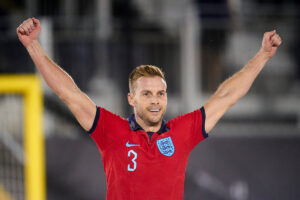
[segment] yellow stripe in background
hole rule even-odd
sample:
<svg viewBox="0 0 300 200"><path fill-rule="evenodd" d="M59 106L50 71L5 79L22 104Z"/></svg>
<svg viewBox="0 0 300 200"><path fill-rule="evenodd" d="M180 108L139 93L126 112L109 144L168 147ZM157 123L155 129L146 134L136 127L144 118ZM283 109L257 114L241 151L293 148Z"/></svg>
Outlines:
<svg viewBox="0 0 300 200"><path fill-rule="evenodd" d="M43 128L43 104L42 85L39 76L32 74L20 74L16 75L2 74L0 77L0 94L6 93L15 94L19 94L23 95L24 111L24 142L25 156L25 188L25 200L46 200L46 185L45 154L45 150ZM0 200L2 200L1 195Z"/></svg>

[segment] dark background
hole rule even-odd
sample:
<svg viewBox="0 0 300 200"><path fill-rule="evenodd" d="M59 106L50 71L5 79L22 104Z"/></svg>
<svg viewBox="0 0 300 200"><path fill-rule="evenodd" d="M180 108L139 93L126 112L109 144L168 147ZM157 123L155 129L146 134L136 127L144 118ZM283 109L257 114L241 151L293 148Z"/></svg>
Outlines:
<svg viewBox="0 0 300 200"><path fill-rule="evenodd" d="M237 200L284 199L295 200L300 198L299 187L300 117L299 16L300 11L299 0L265 0L220 0L216 1L200 0L91 0L87 1L83 0L0 0L0 74L38 73L26 51L18 41L15 30L22 21L33 16L41 20L42 28L40 42L51 58L70 74L78 85L97 104L125 117L132 113L126 98L128 90L128 74L136 65L147 64L157 65L165 71L168 84L168 108L165 119L170 119L180 114L189 112L202 106L222 81L241 68L259 49L263 33L275 29L281 35L283 42L275 56L258 77L248 95L230 109L210 134L209 138L198 145L190 157L186 175L184 200L204 199L211 200L228 199ZM100 154L91 138L81 128L65 105L44 85L44 130L46 141L47 179L47 195L49 200L72 199L105 199L105 178ZM0 108L5 110L0 115L2 121L10 115L11 120L5 124L14 128L18 124L14 116L19 116L19 111L13 111L17 104L12 102L7 106L2 106L5 98L0 96ZM0 141L1 152L10 152L1 136ZM0 163L0 169L4 169L5 165ZM23 138L20 130L18 138Z"/></svg>

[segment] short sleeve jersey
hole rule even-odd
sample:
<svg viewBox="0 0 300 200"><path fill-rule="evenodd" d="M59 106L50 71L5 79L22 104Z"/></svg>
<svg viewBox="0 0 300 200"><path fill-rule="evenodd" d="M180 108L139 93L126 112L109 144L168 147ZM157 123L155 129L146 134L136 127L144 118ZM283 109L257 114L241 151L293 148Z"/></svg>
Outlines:
<svg viewBox="0 0 300 200"><path fill-rule="evenodd" d="M205 112L204 107L195 111L175 118L166 123L167 128L165 132L161 133L154 133L149 141L149 135L143 130L136 130L131 127L129 121L102 108L97 107L97 112L93 126L89 133L99 148L102 158L107 184L107 200L170 200L182 200L183 198L185 173L189 155L193 148L201 141L207 137L204 126L205 122Z"/></svg>

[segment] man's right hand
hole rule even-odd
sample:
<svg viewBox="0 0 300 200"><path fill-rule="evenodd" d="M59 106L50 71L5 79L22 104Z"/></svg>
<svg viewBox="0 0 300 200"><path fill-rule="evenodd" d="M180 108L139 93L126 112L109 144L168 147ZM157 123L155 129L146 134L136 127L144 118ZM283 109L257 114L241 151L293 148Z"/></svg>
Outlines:
<svg viewBox="0 0 300 200"><path fill-rule="evenodd" d="M24 46L27 50L37 68L48 85L58 97L62 99L68 106L80 124L86 131L90 130L93 124L96 114L96 105L89 99L87 95L82 92L77 86L73 80L70 75L69 75L53 61L49 58L43 50L38 41L38 37L41 29L39 20L33 18L29 18L22 23L17 29L17 34L20 41Z"/></svg>
<svg viewBox="0 0 300 200"><path fill-rule="evenodd" d="M25 48L34 41L37 40L41 29L39 20L34 18L30 18L26 20L17 28L17 34L19 39L24 46Z"/></svg>

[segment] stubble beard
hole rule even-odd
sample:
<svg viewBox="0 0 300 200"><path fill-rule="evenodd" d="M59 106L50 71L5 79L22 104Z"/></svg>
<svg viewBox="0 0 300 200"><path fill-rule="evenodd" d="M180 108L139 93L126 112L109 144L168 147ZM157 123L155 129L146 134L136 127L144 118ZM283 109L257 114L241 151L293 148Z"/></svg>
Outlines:
<svg viewBox="0 0 300 200"><path fill-rule="evenodd" d="M155 126L162 122L164 114L165 114L165 109L162 114L161 112L161 115L160 115L158 120L153 120L151 119L152 117L148 115L150 114L146 113L144 112L149 112L147 111L137 111L136 113L137 115L144 123L145 124L148 126Z"/></svg>

